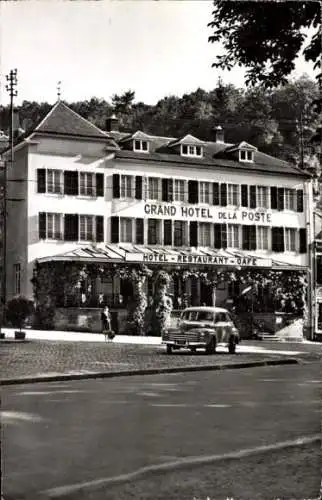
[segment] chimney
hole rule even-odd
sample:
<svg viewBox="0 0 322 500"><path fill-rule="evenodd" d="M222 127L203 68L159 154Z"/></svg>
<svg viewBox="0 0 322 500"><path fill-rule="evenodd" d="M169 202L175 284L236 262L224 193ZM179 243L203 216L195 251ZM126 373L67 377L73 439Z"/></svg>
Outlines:
<svg viewBox="0 0 322 500"><path fill-rule="evenodd" d="M106 131L110 132L115 131L119 131L119 121L115 114L114 113L111 117L107 118L106 123Z"/></svg>
<svg viewBox="0 0 322 500"><path fill-rule="evenodd" d="M218 143L224 143L224 131L223 129L220 125L215 128L215 142Z"/></svg>

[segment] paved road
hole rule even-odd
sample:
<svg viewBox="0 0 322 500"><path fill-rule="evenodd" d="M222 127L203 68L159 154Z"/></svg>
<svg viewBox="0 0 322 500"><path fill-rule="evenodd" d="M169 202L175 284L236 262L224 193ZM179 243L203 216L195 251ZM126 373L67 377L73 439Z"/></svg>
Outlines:
<svg viewBox="0 0 322 500"><path fill-rule="evenodd" d="M127 377L116 379L79 381L5 387L2 390L2 414L5 464L4 475L4 492L8 499L35 498L38 491L129 473L147 465L156 465L192 457L220 454L292 440L305 436L316 436L320 431L321 413L321 399L320 384L321 368L319 362L299 365L256 368L227 371ZM317 489L320 479L320 466L310 472L316 479ZM74 498L91 498L85 494Z"/></svg>

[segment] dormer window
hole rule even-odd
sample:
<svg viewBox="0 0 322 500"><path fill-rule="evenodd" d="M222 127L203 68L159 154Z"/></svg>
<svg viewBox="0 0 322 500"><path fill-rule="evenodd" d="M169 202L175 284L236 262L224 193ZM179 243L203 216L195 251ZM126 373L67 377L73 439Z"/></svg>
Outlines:
<svg viewBox="0 0 322 500"><path fill-rule="evenodd" d="M144 140L140 140L136 139L133 142L133 149L134 151L143 152L148 152L148 141Z"/></svg>
<svg viewBox="0 0 322 500"><path fill-rule="evenodd" d="M241 149L240 151L239 149L239 161L244 162L253 162L254 160L254 151L246 150Z"/></svg>
<svg viewBox="0 0 322 500"><path fill-rule="evenodd" d="M181 155L183 156L198 157L202 157L202 147L200 146L192 145L188 145L182 144L181 147Z"/></svg>

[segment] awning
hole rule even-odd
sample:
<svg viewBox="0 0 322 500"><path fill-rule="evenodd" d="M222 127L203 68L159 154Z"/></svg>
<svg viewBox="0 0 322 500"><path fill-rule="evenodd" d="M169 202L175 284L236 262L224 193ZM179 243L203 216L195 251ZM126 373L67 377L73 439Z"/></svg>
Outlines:
<svg viewBox="0 0 322 500"><path fill-rule="evenodd" d="M218 250L207 247L191 248L150 247L141 245L125 244L111 244L99 246L77 247L70 251L58 255L48 256L37 259L39 263L55 261L69 261L89 263L113 263L117 264L126 263L137 263L151 265L155 264L183 266L213 266L237 268L258 268L280 270L307 270L307 267L288 263L269 258L260 257L254 253L236 250Z"/></svg>

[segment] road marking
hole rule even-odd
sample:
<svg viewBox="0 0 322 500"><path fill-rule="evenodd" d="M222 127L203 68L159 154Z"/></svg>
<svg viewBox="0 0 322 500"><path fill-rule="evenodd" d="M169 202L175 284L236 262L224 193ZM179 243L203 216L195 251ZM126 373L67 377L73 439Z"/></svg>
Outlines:
<svg viewBox="0 0 322 500"><path fill-rule="evenodd" d="M17 424L20 422L40 422L44 420L43 418L38 415L33 414L29 413L10 411L0 411L0 419L3 424Z"/></svg>
<svg viewBox="0 0 322 500"><path fill-rule="evenodd" d="M151 392L139 392L136 394L140 396L151 397L158 397L159 395L159 394Z"/></svg>
<svg viewBox="0 0 322 500"><path fill-rule="evenodd" d="M59 390L51 391L25 391L16 393L16 395L41 395L39 396L45 395L49 395L53 394L55 395L64 394L83 393L88 393L91 391L85 390L64 390L66 389L61 390L57 389Z"/></svg>
<svg viewBox="0 0 322 500"><path fill-rule="evenodd" d="M232 405L226 404L207 404L203 405L204 407L215 408L225 408L232 407Z"/></svg>
<svg viewBox="0 0 322 500"><path fill-rule="evenodd" d="M122 484L134 480L141 479L150 474L162 471L167 472L171 472L177 469L181 469L195 465L204 465L228 459L238 459L266 452L279 450L287 448L301 446L321 441L321 434L316 434L309 436L303 436L294 440L289 440L276 443L269 445L264 445L226 453L207 456L198 456L182 458L168 462L149 465L128 473L110 477L101 478L89 481L53 488L40 492L50 498L58 498L64 495L77 492L88 489L104 486Z"/></svg>

